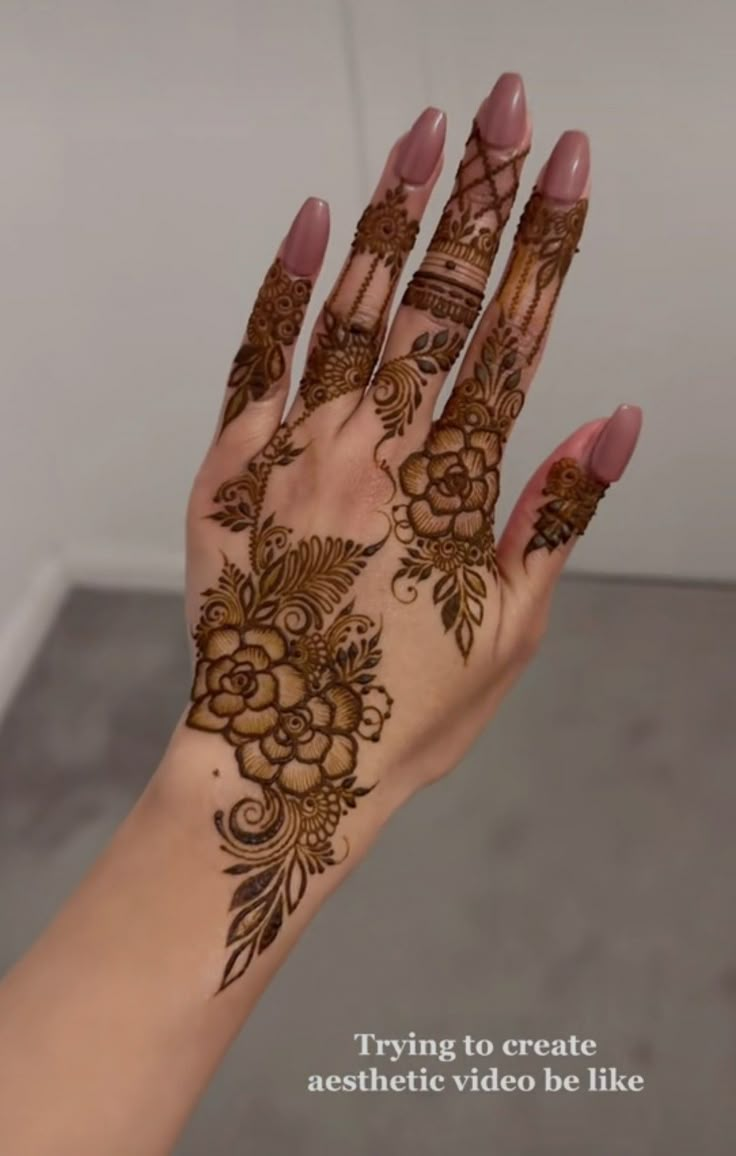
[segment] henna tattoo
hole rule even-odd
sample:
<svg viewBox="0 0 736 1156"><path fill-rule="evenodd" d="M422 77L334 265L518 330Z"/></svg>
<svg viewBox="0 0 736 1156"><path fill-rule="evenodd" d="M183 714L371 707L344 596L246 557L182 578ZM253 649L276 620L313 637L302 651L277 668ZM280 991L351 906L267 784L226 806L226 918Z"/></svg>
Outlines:
<svg viewBox="0 0 736 1156"><path fill-rule="evenodd" d="M290 464L306 447L294 444L293 436L309 415L323 404L350 391L363 391L369 384L382 345L387 311L394 286L418 233L419 223L408 216L406 189L401 185L389 190L383 199L367 207L359 220L350 255L368 255L373 259L349 308L338 313L335 305L350 267L349 259L322 313L322 328L308 357L300 388L304 408L301 416L281 427L264 451L238 475L225 481L214 496L218 509L210 516L225 528L239 532L256 526L262 509L272 468ZM226 406L223 427L241 413L249 397L263 396L264 367L270 367L276 379L284 372L285 362L280 344L295 342L309 299L308 291L302 303L302 289L294 290L294 308L290 311L281 263L276 260L257 299L243 346L235 361L229 384L233 392ZM381 304L373 324L366 328L355 319L380 268L389 273ZM310 286L310 282L295 282L287 277L290 286Z"/></svg>
<svg viewBox="0 0 736 1156"><path fill-rule="evenodd" d="M351 391L363 391L369 383L382 344L382 332L361 329L342 322L329 305L325 305L323 312L323 330L318 334L316 342L310 354L302 381L301 394L306 412L310 413L326 402Z"/></svg>
<svg viewBox="0 0 736 1156"><path fill-rule="evenodd" d="M309 355L300 390L307 413L330 400L349 392L366 390L382 346L388 309L395 285L418 234L419 222L410 217L406 208L407 192L403 184L387 191L383 199L366 207L358 223L349 258L323 310L323 329ZM347 276L353 266L354 258L360 255L371 258L354 298L346 308L341 301ZM367 296L379 275L384 283L379 297L380 303L368 325L359 319Z"/></svg>
<svg viewBox="0 0 736 1156"><path fill-rule="evenodd" d="M248 532L249 573L226 558L216 586L205 591L196 634L197 660L187 726L219 734L233 749L239 772L252 790L214 818L223 850L234 860L225 873L238 877L226 943L229 952L219 990L235 981L276 939L286 917L294 912L306 892L308 879L340 861L334 840L340 821L371 788L357 785L357 760L361 742L378 741L393 704L387 690L377 682L382 625L356 610L349 596L353 583L382 542L366 546L347 539L310 537L292 543L289 529L262 515L273 468L290 464L306 448L296 443L293 435L311 411L334 396L367 385L380 349L389 297L419 226L406 214L406 191L400 187L362 214L352 251L373 257L349 311L340 315L330 302L323 312L324 327L310 355L302 387L304 410L300 417L281 427L260 454L218 488L210 518L232 533ZM240 413L251 396L259 396L285 369L282 346L295 341L309 294L296 309L284 290L277 261L261 291L231 378L224 425ZM355 318L379 268L388 272L386 296L374 326L364 329Z"/></svg>
<svg viewBox="0 0 736 1156"><path fill-rule="evenodd" d="M530 362L536 357L544 340L566 274L580 241L588 208L588 200L581 200L568 209L553 206L536 189L532 194L521 216L514 243L515 260L508 265L498 291L498 297L503 302L509 316L513 316L521 333L526 334L534 327L534 340L527 356ZM533 292L528 294L528 281L533 272ZM535 324L540 312L544 318L541 325Z"/></svg>
<svg viewBox="0 0 736 1156"><path fill-rule="evenodd" d="M376 452L386 439L402 435L413 419L416 409L421 401L423 390L427 383L427 377L440 372L448 372L462 348L463 340L459 334L450 335L449 330L442 330L431 336L428 332L418 335L408 353L386 362L379 371L373 383L373 398L377 414L383 426L384 436L376 446Z"/></svg>
<svg viewBox="0 0 736 1156"><path fill-rule="evenodd" d="M396 279L400 275L403 265L415 242L419 228L418 221L410 217L406 208L407 192L405 186L401 184L387 191L382 200L368 205L363 212L357 226L352 248L353 254L365 253L373 257L372 270L382 261Z"/></svg>
<svg viewBox="0 0 736 1156"><path fill-rule="evenodd" d="M272 514L253 531L252 571L247 575L226 557L216 585L206 591L195 633L197 659L187 726L219 734L232 746L240 775L260 791L260 797L248 793L214 818L224 851L235 861L224 872L242 879L233 895L226 945L230 950L219 988L229 987L277 937L285 917L295 910L305 893L309 877L338 862L334 841L339 822L371 788L355 785L360 741L378 741L393 702L384 687L376 682L382 628L369 617L356 611L348 596L355 580L382 542L368 547L347 539L311 537L292 543L290 530L275 524Z"/></svg>
<svg viewBox="0 0 736 1156"><path fill-rule="evenodd" d="M404 296L404 303L429 313L438 320L452 320L467 333L475 323L482 306L486 282L498 248L501 234L516 196L522 167L527 151L502 159L495 155L493 147L483 140L478 125L474 122L466 146L465 154L457 171L452 192L420 268L413 277Z"/></svg>
<svg viewBox="0 0 736 1156"><path fill-rule="evenodd" d="M545 547L550 554L554 549L567 543L574 535L581 536L585 531L608 487L588 473L582 465L573 458L562 458L552 464L548 473L542 495L551 499L540 506L534 526L534 533L525 549L524 560L532 552Z"/></svg>
<svg viewBox="0 0 736 1156"><path fill-rule="evenodd" d="M222 421L222 430L241 414L250 400L259 400L279 381L286 371L285 347L290 347L297 340L311 295L311 281L303 278L291 278L278 257L269 270L259 292L247 326L245 338L234 360L227 384L228 394Z"/></svg>
<svg viewBox="0 0 736 1156"><path fill-rule="evenodd" d="M521 360L516 333L501 314L496 327L485 341L472 376L459 383L422 450L407 456L398 471L401 490L408 500L393 507L394 533L407 548L391 585L400 601L413 601L417 596L417 584L436 577L432 593L446 631L452 631L463 659L468 659L477 628L482 624L487 587L486 575L496 576L493 517L499 489L499 466L504 443L522 405Z"/></svg>
<svg viewBox="0 0 736 1156"><path fill-rule="evenodd" d="M504 446L524 403L523 377L539 353L563 280L578 245L588 205L584 200L569 209L554 208L535 192L521 217L510 261L498 292L493 326L483 343L470 375L458 383L422 450L409 455L398 469L398 487L406 500L392 507L394 536L406 547L391 583L396 598L411 603L418 595L418 586L433 579L432 595L446 632L452 631L461 656L467 662L478 629L483 622L488 576L497 579L493 518L499 491L499 468ZM538 534L543 534L556 512L552 508ZM462 213L456 231L463 238Z"/></svg>
<svg viewBox="0 0 736 1156"><path fill-rule="evenodd" d="M482 138L478 125L474 121L450 196L421 265L410 282L404 295L403 304L427 313L437 320L451 323L456 329L446 348L441 370L449 372L463 348L465 337L476 321L482 305L486 282L496 254L501 235L515 198L526 152L499 159L497 151ZM403 434L411 422L420 402L423 383L415 370L409 382L412 351L404 358L393 361L379 371L373 393L378 415L384 426L384 440Z"/></svg>

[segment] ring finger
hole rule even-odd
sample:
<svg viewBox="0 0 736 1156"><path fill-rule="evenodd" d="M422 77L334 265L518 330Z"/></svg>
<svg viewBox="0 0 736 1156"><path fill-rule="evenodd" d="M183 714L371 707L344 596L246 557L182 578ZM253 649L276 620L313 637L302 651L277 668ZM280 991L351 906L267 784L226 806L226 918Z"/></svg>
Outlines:
<svg viewBox="0 0 736 1156"><path fill-rule="evenodd" d="M395 287L418 234L419 222L441 169L446 127L446 115L436 108L427 108L408 133L392 149L372 200L360 218L349 255L325 304L313 334L300 387L287 421L292 428L310 419L311 428L317 411L321 431L340 426L369 382L380 353Z"/></svg>

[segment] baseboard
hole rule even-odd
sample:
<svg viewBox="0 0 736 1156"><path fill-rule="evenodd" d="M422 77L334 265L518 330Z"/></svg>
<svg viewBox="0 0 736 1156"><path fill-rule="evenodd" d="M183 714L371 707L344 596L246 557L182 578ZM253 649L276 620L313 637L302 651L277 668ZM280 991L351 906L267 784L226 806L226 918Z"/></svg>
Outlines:
<svg viewBox="0 0 736 1156"><path fill-rule="evenodd" d="M69 587L62 563L57 559L51 559L43 563L31 578L24 593L0 631L0 721L23 680L58 613Z"/></svg>
<svg viewBox="0 0 736 1156"><path fill-rule="evenodd" d="M113 545L97 544L69 548L62 556L49 559L42 563L31 577L26 589L0 630L0 721L24 678L56 617L67 592L76 585L107 589L144 590L184 592L184 553L160 551L133 550Z"/></svg>
<svg viewBox="0 0 736 1156"><path fill-rule="evenodd" d="M150 590L183 592L185 567L183 552L147 550L136 550L114 544L100 544L72 546L65 553L61 564L69 585L86 586L107 589Z"/></svg>

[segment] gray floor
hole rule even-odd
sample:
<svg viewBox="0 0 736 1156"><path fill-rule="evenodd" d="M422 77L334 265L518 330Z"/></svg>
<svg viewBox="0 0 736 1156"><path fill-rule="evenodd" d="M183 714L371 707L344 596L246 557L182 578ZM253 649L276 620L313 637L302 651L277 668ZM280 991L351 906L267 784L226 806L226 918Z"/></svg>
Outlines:
<svg viewBox="0 0 736 1156"><path fill-rule="evenodd" d="M736 646L736 590L571 580L563 584L544 652L460 772L418 798L389 828L371 858L323 911L268 992L202 1103L177 1150L178 1156L226 1156L257 1150L260 1156L375 1156L375 1152L517 1156L723 1156L734 1153L736 1058L736 811L734 665ZM187 654L177 598L78 591L70 598L0 735L0 966L11 962L32 939L104 843L155 765L187 689ZM644 1074L647 1087L637 1095L460 1094L414 1095L309 1094L303 1089L309 1072L350 1072L373 1062L355 1056L354 1031L401 1037L411 1030L434 1037L591 1036L599 1042L599 1064ZM507 1070L541 1072L542 1062L518 1061ZM493 1062L458 1061L457 1071ZM581 1061L569 1061L561 1070L582 1072Z"/></svg>

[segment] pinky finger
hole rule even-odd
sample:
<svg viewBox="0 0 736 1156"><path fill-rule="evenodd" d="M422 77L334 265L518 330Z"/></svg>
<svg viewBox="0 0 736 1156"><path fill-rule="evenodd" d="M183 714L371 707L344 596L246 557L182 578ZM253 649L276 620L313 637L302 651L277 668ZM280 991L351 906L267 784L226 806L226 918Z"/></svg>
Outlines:
<svg viewBox="0 0 736 1156"><path fill-rule="evenodd" d="M637 406L621 405L609 419L591 422L580 428L558 447L531 479L513 510L498 547L499 570L508 586L524 600L545 602L571 553L577 539L586 529L609 485L620 479L636 447L642 423L642 412Z"/></svg>

